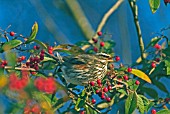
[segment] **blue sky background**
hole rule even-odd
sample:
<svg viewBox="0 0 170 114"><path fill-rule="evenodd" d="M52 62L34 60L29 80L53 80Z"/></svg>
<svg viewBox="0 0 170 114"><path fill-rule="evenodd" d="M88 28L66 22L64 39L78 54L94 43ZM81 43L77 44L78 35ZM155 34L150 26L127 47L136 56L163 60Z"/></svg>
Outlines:
<svg viewBox="0 0 170 114"><path fill-rule="evenodd" d="M0 28L5 29L8 25L12 25L9 30L15 31L17 33L21 33L25 36L29 36L32 25L36 21L39 25L39 29L37 39L50 44L57 42L57 44L65 43L69 43L73 44L77 42L77 41L81 41L86 39L75 20L70 10L66 4L64 0L5 0L0 0ZM127 0L124 0L124 3L113 13L104 27L102 31L112 34L111 40L112 39L116 42L115 53L123 58L123 62L129 64L133 61L134 62L139 56L139 50L136 32L131 11ZM170 4L166 7L163 2L163 0L161 0L161 4L160 7L154 15L150 10L149 4L149 0L137 0L137 3L139 11L139 20L145 45L149 43L150 39L154 37L156 32L159 32L161 28L165 27L170 26ZM117 0L77 0L83 10L93 29L95 30L100 22L101 19L105 13ZM51 19L52 23L51 27L47 27L48 22L47 17ZM170 30L169 30L164 33L170 38Z"/></svg>

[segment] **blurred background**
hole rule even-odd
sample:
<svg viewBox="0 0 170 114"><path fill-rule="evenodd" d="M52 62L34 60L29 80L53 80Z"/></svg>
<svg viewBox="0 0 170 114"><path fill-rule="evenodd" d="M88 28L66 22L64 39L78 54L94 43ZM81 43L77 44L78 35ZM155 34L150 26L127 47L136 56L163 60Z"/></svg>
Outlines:
<svg viewBox="0 0 170 114"><path fill-rule="evenodd" d="M104 15L118 0L12 0L0 0L0 28L4 29L11 25L8 31L13 31L19 34L23 34L25 36L29 36L31 28L35 21L38 23L39 27L37 38L38 39L49 44L54 45L54 41L58 44L68 43L73 44L79 41L91 39L95 33L99 23ZM128 0L124 0L124 1L118 8L109 18L102 30L102 32L106 33L110 36L106 39L111 39L116 42L115 51L116 55L120 56L125 64L129 64L133 62L140 56L138 44L137 37L133 16L128 3ZM157 35L154 33L160 32L161 29L170 26L170 4L166 7L163 0L161 0L161 4L160 7L154 15L150 10L149 0L137 0L137 3L139 11L139 20L145 45L149 43L150 39ZM170 36L170 29L169 31L165 31L165 35Z"/></svg>

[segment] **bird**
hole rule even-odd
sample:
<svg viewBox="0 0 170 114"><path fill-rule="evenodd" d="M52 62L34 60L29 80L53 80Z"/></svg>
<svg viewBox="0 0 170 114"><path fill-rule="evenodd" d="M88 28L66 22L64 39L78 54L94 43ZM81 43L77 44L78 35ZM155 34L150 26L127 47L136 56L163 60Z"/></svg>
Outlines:
<svg viewBox="0 0 170 114"><path fill-rule="evenodd" d="M67 83L72 83L70 84L86 86L92 81L95 81L99 79L103 79L107 73L107 66L109 62L113 61L111 55L105 53L87 54L71 55L67 56L63 56L63 58L57 51L57 57L59 61L61 68L61 70Z"/></svg>

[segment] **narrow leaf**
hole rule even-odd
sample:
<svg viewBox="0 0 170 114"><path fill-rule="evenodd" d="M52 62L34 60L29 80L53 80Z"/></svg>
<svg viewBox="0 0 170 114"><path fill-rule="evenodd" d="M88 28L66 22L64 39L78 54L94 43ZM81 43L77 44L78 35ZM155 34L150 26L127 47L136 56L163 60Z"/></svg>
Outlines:
<svg viewBox="0 0 170 114"><path fill-rule="evenodd" d="M27 44L33 41L36 37L38 30L38 25L36 21L32 27L32 30L30 35L25 43Z"/></svg>
<svg viewBox="0 0 170 114"><path fill-rule="evenodd" d="M143 72L140 70L136 69L132 69L131 73L144 80L149 83L151 83L151 81L149 77Z"/></svg>
<svg viewBox="0 0 170 114"><path fill-rule="evenodd" d="M162 39L158 37L155 37L151 39L150 43L146 46L145 50L149 48L151 45L152 47L155 46L155 44L156 44Z"/></svg>
<svg viewBox="0 0 170 114"><path fill-rule="evenodd" d="M103 102L97 104L97 108L102 109L104 109L112 106L114 102L114 96L111 101L108 103L103 101Z"/></svg>
<svg viewBox="0 0 170 114"><path fill-rule="evenodd" d="M150 10L151 8L152 13L155 13L159 7L160 5L160 0L149 0Z"/></svg>
<svg viewBox="0 0 170 114"><path fill-rule="evenodd" d="M156 90L151 88L146 87L142 87L141 90L143 91L151 97L155 99L159 98L158 97L158 94Z"/></svg>
<svg viewBox="0 0 170 114"><path fill-rule="evenodd" d="M33 41L40 45L43 49L47 49L47 45L40 41L36 39L33 40Z"/></svg>
<svg viewBox="0 0 170 114"><path fill-rule="evenodd" d="M164 84L159 81L155 80L153 80L154 83L153 84L155 85L161 90L167 93L169 93L167 89Z"/></svg>
<svg viewBox="0 0 170 114"><path fill-rule="evenodd" d="M155 114L170 114L170 110L164 109L159 111Z"/></svg>
<svg viewBox="0 0 170 114"><path fill-rule="evenodd" d="M170 58L167 58L165 61L166 71L167 75L170 75Z"/></svg>
<svg viewBox="0 0 170 114"><path fill-rule="evenodd" d="M136 109L137 105L137 96L135 92L131 92L125 102L125 114L132 114L135 109Z"/></svg>
<svg viewBox="0 0 170 114"><path fill-rule="evenodd" d="M144 110L144 105L143 101L141 97L137 95L137 106L141 114L145 114L144 113L145 108Z"/></svg>
<svg viewBox="0 0 170 114"><path fill-rule="evenodd" d="M18 46L22 44L22 41L18 40L14 39L16 40L10 40L10 41L5 43L2 47L2 50L5 51L9 50Z"/></svg>

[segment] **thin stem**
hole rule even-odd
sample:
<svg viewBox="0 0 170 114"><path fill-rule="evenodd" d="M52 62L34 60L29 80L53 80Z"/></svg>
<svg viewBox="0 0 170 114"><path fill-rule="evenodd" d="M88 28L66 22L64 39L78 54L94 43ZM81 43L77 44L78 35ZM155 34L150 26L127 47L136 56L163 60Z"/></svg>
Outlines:
<svg viewBox="0 0 170 114"><path fill-rule="evenodd" d="M116 2L117 3L113 5L104 15L102 19L97 28L96 33L94 36L95 37L97 37L97 32L102 30L103 27L111 15L111 13L112 15L114 11L122 4L123 0L119 0Z"/></svg>
<svg viewBox="0 0 170 114"><path fill-rule="evenodd" d="M144 56L144 52L143 54L144 50L144 45L142 35L140 26L138 18L138 8L136 4L136 0L128 0L129 2L130 7L134 18L134 21L137 33L139 45L141 57L141 58L143 61L145 57Z"/></svg>
<svg viewBox="0 0 170 114"><path fill-rule="evenodd" d="M118 8L122 3L124 0L119 0L115 3L117 4L115 4L106 12L101 20L101 21L98 26L94 36L92 37L97 38L97 32L102 30L102 29L111 15L112 14L117 10L115 9L119 9ZM81 48L84 50L88 48L89 47L91 46L89 45L85 45ZM94 42L92 40L88 40L90 41L88 42L92 44Z"/></svg>

